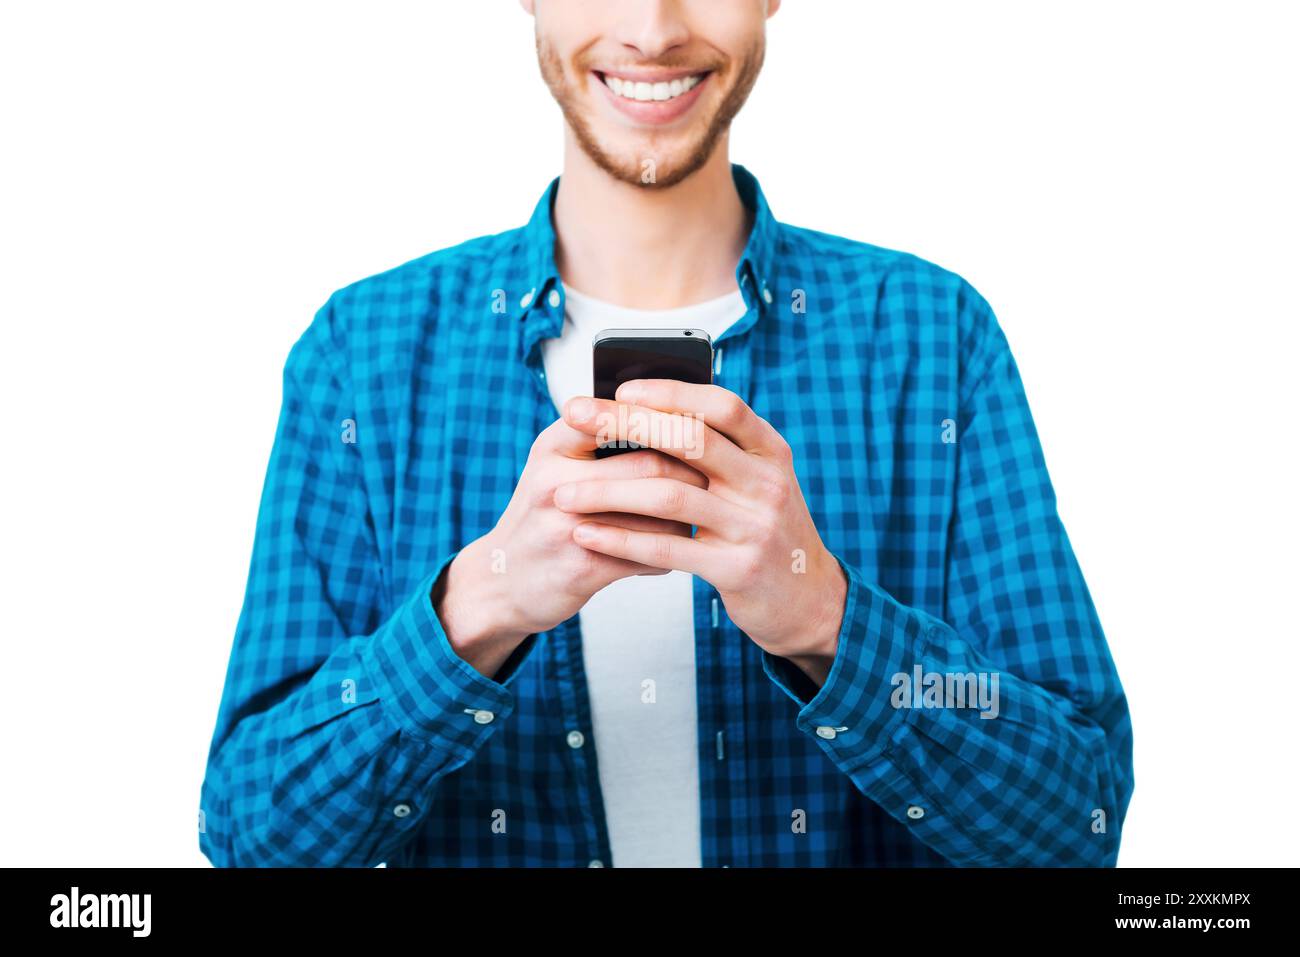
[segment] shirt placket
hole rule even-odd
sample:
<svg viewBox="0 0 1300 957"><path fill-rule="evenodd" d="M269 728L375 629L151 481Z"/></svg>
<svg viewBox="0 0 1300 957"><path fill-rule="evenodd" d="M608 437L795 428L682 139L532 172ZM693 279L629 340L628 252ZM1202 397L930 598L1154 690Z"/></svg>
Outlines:
<svg viewBox="0 0 1300 957"><path fill-rule="evenodd" d="M697 576L694 587L698 712L700 719L702 865L706 867L748 866L756 823L753 809L747 755L744 644L748 639L729 621L717 589ZM748 403L750 399L752 359L749 334L729 335L726 331L715 342L713 383L734 392ZM747 272L739 283L749 310L735 326L744 330L751 326L758 306Z"/></svg>
<svg viewBox="0 0 1300 957"><path fill-rule="evenodd" d="M579 847L577 865L600 867L612 865L612 853L609 841L599 777L583 659L579 618L575 616L553 630L548 646L548 668L553 678L560 723L557 733L563 737L563 746L569 771L575 784L572 814Z"/></svg>

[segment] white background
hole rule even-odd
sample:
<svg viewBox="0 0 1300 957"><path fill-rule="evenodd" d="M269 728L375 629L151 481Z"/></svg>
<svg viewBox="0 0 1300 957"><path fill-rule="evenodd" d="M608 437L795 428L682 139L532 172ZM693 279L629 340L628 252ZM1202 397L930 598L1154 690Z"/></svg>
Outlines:
<svg viewBox="0 0 1300 957"><path fill-rule="evenodd" d="M561 118L537 73L531 21L511 0L463 2L127 2L6 4L0 14L0 379L4 458L0 862L7 865L203 865L196 828L199 788L240 603L287 349L333 289L443 246L522 224L560 164ZM1135 729L1136 790L1124 830L1121 865L1282 865L1296 861L1297 450L1295 374L1300 212L1295 5L1278 2L981 2L788 0L770 24L767 67L733 132L732 157L756 173L779 219L919 254L967 277L992 303L1021 366L1065 519L1128 693Z"/></svg>

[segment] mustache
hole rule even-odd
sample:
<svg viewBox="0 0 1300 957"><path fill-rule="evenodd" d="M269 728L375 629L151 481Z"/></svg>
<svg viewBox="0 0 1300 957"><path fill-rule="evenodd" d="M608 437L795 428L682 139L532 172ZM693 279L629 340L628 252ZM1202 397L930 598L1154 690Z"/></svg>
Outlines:
<svg viewBox="0 0 1300 957"><path fill-rule="evenodd" d="M582 54L575 58L574 65L582 73L593 71L606 72L646 70L652 69L671 70L686 70L692 73L717 72L726 66L727 60L719 57L693 57L671 56L645 60L618 62L601 61L592 55Z"/></svg>

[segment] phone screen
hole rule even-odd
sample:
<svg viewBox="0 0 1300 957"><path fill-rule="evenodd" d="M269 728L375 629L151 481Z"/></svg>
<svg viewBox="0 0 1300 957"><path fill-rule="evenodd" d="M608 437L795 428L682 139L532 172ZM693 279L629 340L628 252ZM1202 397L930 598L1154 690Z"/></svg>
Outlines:
<svg viewBox="0 0 1300 957"><path fill-rule="evenodd" d="M612 400L621 383L635 379L654 378L672 379L697 384L709 384L712 380L713 350L709 336L701 330L675 329L652 332L607 330L596 337L593 352L594 397ZM598 458L639 448L633 442L624 447L600 447L595 451Z"/></svg>

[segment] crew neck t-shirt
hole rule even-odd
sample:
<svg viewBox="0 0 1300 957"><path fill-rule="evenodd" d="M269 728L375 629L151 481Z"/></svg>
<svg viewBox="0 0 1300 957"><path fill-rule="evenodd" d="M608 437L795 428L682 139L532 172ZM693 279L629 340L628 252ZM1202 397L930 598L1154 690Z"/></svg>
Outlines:
<svg viewBox="0 0 1300 957"><path fill-rule="evenodd" d="M675 569L663 576L636 576L617 580L593 596L579 613L583 658L592 717L592 733L614 867L697 867L701 866L698 742L692 575ZM593 394L592 339L606 328L699 328L717 340L747 309L739 289L727 295L685 307L663 310L640 310L609 304L565 286L566 307L561 336L541 342L545 379L557 410L572 396Z"/></svg>

